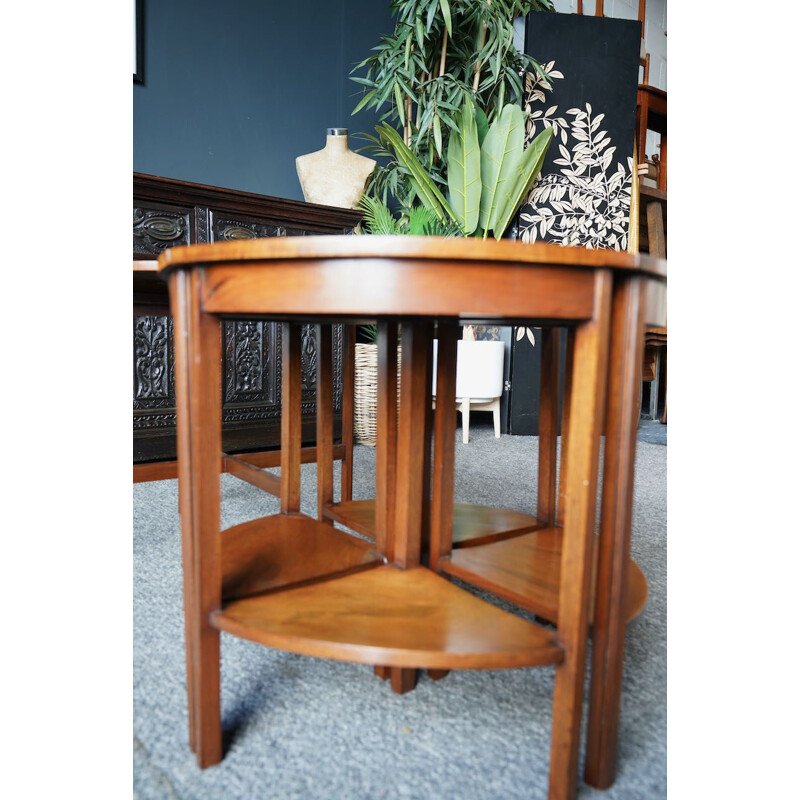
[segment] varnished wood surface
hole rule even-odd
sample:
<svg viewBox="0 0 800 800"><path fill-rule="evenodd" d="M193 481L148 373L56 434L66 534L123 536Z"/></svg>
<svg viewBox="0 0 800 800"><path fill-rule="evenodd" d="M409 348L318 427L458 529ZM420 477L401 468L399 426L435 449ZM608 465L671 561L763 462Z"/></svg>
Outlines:
<svg viewBox="0 0 800 800"><path fill-rule="evenodd" d="M281 481L279 476L261 469L238 458L226 454L224 458L224 471L276 497L280 497L281 491Z"/></svg>
<svg viewBox="0 0 800 800"><path fill-rule="evenodd" d="M221 535L222 587L223 598L227 600L273 590L350 571L364 566L383 562L383 558L369 543L301 514L265 516L224 530Z"/></svg>
<svg viewBox="0 0 800 800"><path fill-rule="evenodd" d="M432 469L430 535L428 564L432 570L437 571L439 559L450 552L453 546L454 522L455 442L456 418L457 343L460 332L458 325L452 319L438 323L438 354L436 382L438 403L436 405L434 427L434 445Z"/></svg>
<svg viewBox="0 0 800 800"><path fill-rule="evenodd" d="M302 241L232 243L167 251L160 260L159 271L191 287L182 330L191 340L181 380L210 394L210 399L192 400L183 409L193 434L184 488L200 512L184 523L187 577L187 647L196 656L187 667L193 744L203 767L213 762L219 741L218 641L208 636L209 622L219 630L291 652L378 665L398 692L412 687L416 669L491 668L556 664L549 800L570 800L575 797L588 629L593 611L592 587L597 470L605 404L612 278L643 275L662 283L667 265L660 261L624 253L504 243L389 237L327 237L323 243L306 236ZM313 575L292 585L222 603L219 540L219 442L214 449L198 437L201 428L219 424L219 366L204 365L198 354L219 353L207 338L217 314L239 316L258 314L285 318L281 509L292 518L299 507L299 388L295 364L301 358L297 338L288 332L302 320L359 322L361 318L402 322L403 376L396 448L395 503L386 554L393 564L369 566L332 579ZM519 319L572 327L574 334L563 494L559 493L558 516L563 516L561 551L550 596L556 596L557 631L543 629L487 604L420 564L430 516L428 482L437 483L429 465L431 427L429 394L432 322L444 319ZM487 547L502 548L532 534L527 532L515 538L453 551L451 560ZM293 555L301 564L309 552L303 547Z"/></svg>
<svg viewBox="0 0 800 800"><path fill-rule="evenodd" d="M174 479L178 477L178 461L165 461L139 464L133 464L133 483L154 481L159 480ZM221 453L221 471L228 471L226 465L226 456L233 455L238 461L262 469L280 467L280 450L271 450L230 454ZM316 446L302 447L301 454L301 463L314 463L318 460ZM333 446L333 460L343 460L346 455L346 450L343 444Z"/></svg>
<svg viewBox="0 0 800 800"><path fill-rule="evenodd" d="M553 717L548 795L551 800L568 800L575 797L577 790L579 749L588 628L591 609L592 547L597 489L597 472L605 395L612 284L612 273L599 270L596 275L595 307L592 320L576 327L570 409L564 519L558 607L558 639L565 651L564 661L556 670L553 700Z"/></svg>
<svg viewBox="0 0 800 800"><path fill-rule="evenodd" d="M300 452L302 444L302 421L301 412L302 390L301 359L301 326L297 323L283 323L282 338L282 361L283 367L281 393L281 482L280 507L282 513L300 512L300 491L301 469Z"/></svg>
<svg viewBox="0 0 800 800"><path fill-rule="evenodd" d="M334 580L232 602L211 617L214 626L240 637L296 653L352 662L399 667L444 669L459 668L490 669L560 663L563 654L551 632L482 601L422 566L404 570L387 564Z"/></svg>
<svg viewBox="0 0 800 800"><path fill-rule="evenodd" d="M240 314L281 318L305 315L306 319L355 320L365 321L384 316L456 317L469 322L539 320L581 321L591 317L593 305L593 277L590 271L552 266L540 266L534 269L523 263L507 264L501 271L491 262L451 259L443 260L399 257L392 259L373 258L351 259L265 261L233 266L207 266L203 303L206 311L217 314ZM439 290L440 286L448 286L446 294Z"/></svg>
<svg viewBox="0 0 800 800"><path fill-rule="evenodd" d="M560 339L560 328L546 328L542 330L541 345L539 432L537 502L537 518L551 525L556 524L557 476L557 457L559 396L558 383Z"/></svg>
<svg viewBox="0 0 800 800"><path fill-rule="evenodd" d="M210 265L227 262L240 264L264 260L280 262L334 259L340 261L375 258L384 259L404 258L427 261L471 261L494 265L526 264L544 266L603 268L640 271L666 277L666 263L650 256L619 251L587 249L539 242L531 244L508 240L485 240L468 237L443 238L428 236L371 236L319 236L283 237L183 246L165 250L159 258L159 269L163 271L180 266Z"/></svg>
<svg viewBox="0 0 800 800"><path fill-rule="evenodd" d="M642 354L644 347L644 330L645 280L634 277L615 283L613 299L606 420L606 443L603 470L603 487L596 587L593 593L595 605L592 660L584 778L591 785L604 790L613 784L616 772L617 746L622 686L625 634L625 620L629 617L632 598L641 592L639 577L630 567L630 544L636 435L641 405Z"/></svg>
<svg viewBox="0 0 800 800"><path fill-rule="evenodd" d="M453 575L468 583L494 593L554 623L558 624L558 597L560 582L562 540L563 530L558 527L547 527L494 543L454 550L450 558L442 560L440 565L443 572ZM648 589L646 578L637 564L629 559L627 563L627 591L624 605L624 619L629 621L639 614L645 605ZM596 549L599 540L596 536L593 544Z"/></svg>
<svg viewBox="0 0 800 800"><path fill-rule="evenodd" d="M543 523L534 516L509 509L462 503L455 503L453 507L453 526L452 541L454 547L459 548L479 546L491 542L513 537L521 533L543 527ZM375 499L368 499L335 504L325 508L325 516L367 537L375 538Z"/></svg>
<svg viewBox="0 0 800 800"><path fill-rule="evenodd" d="M198 765L203 769L222 760L220 692L220 635L209 623L210 614L221 605L221 583L219 522L220 516L221 391L221 345L220 326L216 319L202 313L199 302L202 273L179 273L170 278L170 294L175 323L176 357L176 394L178 405L178 446L180 473L179 507L181 516L187 659L187 690L190 701L190 744L196 753ZM203 352L204 358L193 358L195 352Z"/></svg>

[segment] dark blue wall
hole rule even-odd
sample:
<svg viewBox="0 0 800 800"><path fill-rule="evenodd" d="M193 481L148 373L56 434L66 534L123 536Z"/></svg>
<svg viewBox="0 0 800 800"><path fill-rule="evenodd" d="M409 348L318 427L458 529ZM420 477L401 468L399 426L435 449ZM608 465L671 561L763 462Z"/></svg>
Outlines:
<svg viewBox="0 0 800 800"><path fill-rule="evenodd" d="M324 147L326 127L348 127L351 133L350 146L354 149L364 144L352 135L362 130L373 134L377 118L373 111L350 117L361 93L358 85L348 79L348 73L393 26L388 0L181 0L144 0L144 83L133 86L133 171L298 200L303 199L295 168L295 157Z"/></svg>

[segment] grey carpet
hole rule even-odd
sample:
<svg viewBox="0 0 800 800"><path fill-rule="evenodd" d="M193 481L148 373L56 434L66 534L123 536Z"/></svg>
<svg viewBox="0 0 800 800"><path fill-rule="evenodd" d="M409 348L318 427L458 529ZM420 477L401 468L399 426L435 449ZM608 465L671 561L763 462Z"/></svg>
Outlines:
<svg viewBox="0 0 800 800"><path fill-rule="evenodd" d="M177 480L134 485L134 796L143 800L191 799L364 800L434 800L441 798L524 800L547 797L553 668L451 672L443 681L433 682L424 673L415 691L399 697L366 666L321 660L273 650L222 634L222 716L227 753L221 764L201 772L188 748ZM649 580L650 594L644 612L628 627L617 780L611 789L602 793L580 782L578 798L666 798L666 447L640 441L637 450L632 552ZM457 442L457 500L534 511L537 438L505 436L495 440L489 427L476 425L468 445ZM225 474L222 478L223 527L278 511L278 500ZM374 449L356 446L354 496L367 498L373 494ZM315 465L303 465L303 511L314 515Z"/></svg>

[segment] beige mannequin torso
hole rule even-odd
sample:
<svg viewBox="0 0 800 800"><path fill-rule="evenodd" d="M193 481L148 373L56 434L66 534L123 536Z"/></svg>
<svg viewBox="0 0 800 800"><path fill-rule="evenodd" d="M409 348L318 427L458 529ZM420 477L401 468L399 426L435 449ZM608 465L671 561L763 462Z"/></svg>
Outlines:
<svg viewBox="0 0 800 800"><path fill-rule="evenodd" d="M328 134L325 149L298 157L295 162L304 197L307 202L347 208L357 208L364 189L365 182L376 166L376 161L353 153L348 147L348 137L346 131L342 134Z"/></svg>

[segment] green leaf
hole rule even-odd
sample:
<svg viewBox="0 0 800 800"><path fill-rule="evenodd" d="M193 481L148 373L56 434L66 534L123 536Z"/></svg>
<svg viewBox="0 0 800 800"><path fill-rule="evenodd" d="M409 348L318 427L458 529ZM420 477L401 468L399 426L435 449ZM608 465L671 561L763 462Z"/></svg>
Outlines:
<svg viewBox="0 0 800 800"><path fill-rule="evenodd" d="M373 98L375 94L375 90L373 90L364 95L351 114L351 116L354 115L369 103L369 101Z"/></svg>
<svg viewBox="0 0 800 800"><path fill-rule="evenodd" d="M523 154L524 146L524 118L522 110L513 104L508 104L502 110L499 116L491 125L481 148L481 175L482 185L479 225L486 232L494 227L499 210L506 202L510 189L517 177L518 166Z"/></svg>
<svg viewBox="0 0 800 800"><path fill-rule="evenodd" d="M545 127L533 140L524 153L519 165L516 179L508 194L507 200L497 216L497 220L492 229L496 240L501 238L511 219L525 199L539 175L554 132L553 127Z"/></svg>
<svg viewBox="0 0 800 800"><path fill-rule="evenodd" d="M359 205L364 213L364 221L369 229L369 233L375 235L393 235L400 233L398 223L394 218L390 210L385 203L378 199L367 195L363 195L360 200Z"/></svg>
<svg viewBox="0 0 800 800"><path fill-rule="evenodd" d="M447 154L447 176L450 204L465 235L469 235L473 233L478 224L480 211L481 185L481 158L478 127L472 102L467 100L464 104L458 117L458 129L451 134Z"/></svg>
<svg viewBox="0 0 800 800"><path fill-rule="evenodd" d="M419 197L421 202L432 210L440 220L445 221L448 216L452 219L456 220L454 213L445 199L434 183L430 176L411 150L407 147L397 132L387 123L375 129L380 133L381 137L386 139L392 147L399 163L409 171L411 186Z"/></svg>
<svg viewBox="0 0 800 800"><path fill-rule="evenodd" d="M475 121L477 126L479 146L482 146L489 129L489 124L485 112L479 106L475 106Z"/></svg>
<svg viewBox="0 0 800 800"><path fill-rule="evenodd" d="M440 5L446 28L451 39L453 34L450 8L448 0L440 0Z"/></svg>
<svg viewBox="0 0 800 800"><path fill-rule="evenodd" d="M400 119L401 125L405 126L405 115L403 98L401 89L399 84L396 80L394 83L394 92L398 114Z"/></svg>
<svg viewBox="0 0 800 800"><path fill-rule="evenodd" d="M435 115L433 119L433 131L434 141L438 155L441 157L442 153L442 140L441 123L438 115Z"/></svg>
<svg viewBox="0 0 800 800"><path fill-rule="evenodd" d="M424 50L424 30L421 15L421 9L417 14L415 20L415 26L417 38L417 42L420 50Z"/></svg>

